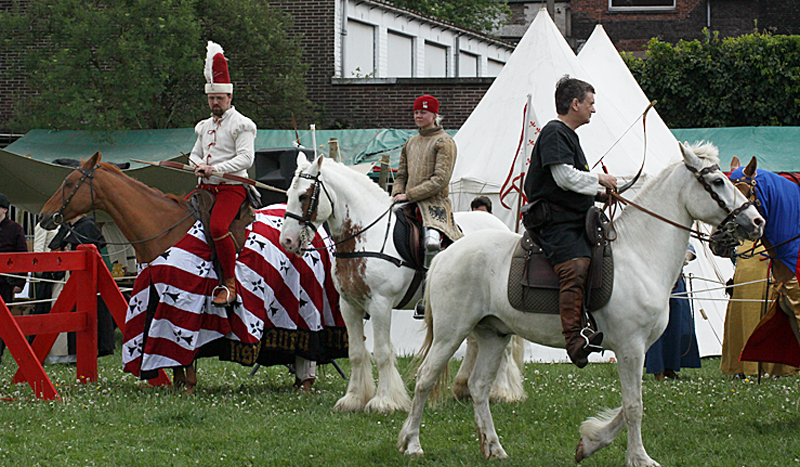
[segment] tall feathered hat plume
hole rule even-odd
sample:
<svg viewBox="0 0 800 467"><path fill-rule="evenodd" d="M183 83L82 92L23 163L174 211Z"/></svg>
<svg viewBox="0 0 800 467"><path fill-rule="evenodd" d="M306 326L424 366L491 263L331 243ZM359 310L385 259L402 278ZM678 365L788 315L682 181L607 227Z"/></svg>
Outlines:
<svg viewBox="0 0 800 467"><path fill-rule="evenodd" d="M208 40L207 51L207 56L205 62L204 74L206 79L205 90L206 94L217 93L222 93L229 94L233 92L233 86L230 80L227 63L222 47L218 44Z"/></svg>

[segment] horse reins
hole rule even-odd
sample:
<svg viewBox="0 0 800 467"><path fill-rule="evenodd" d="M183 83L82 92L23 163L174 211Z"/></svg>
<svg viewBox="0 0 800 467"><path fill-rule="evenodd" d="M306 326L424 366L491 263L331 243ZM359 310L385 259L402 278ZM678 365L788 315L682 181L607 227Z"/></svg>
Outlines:
<svg viewBox="0 0 800 467"><path fill-rule="evenodd" d="M709 235L666 218L642 206L622 197L619 193L612 191L609 194L611 199L618 202L635 207L643 212L664 222L689 232L692 237L710 244L717 243L728 242L722 237L731 235L736 226L732 223L736 217L751 206L755 205L754 201L748 200L736 209L731 210L713 189L710 185L704 178L706 174L719 170L719 166L715 164L698 171L697 169L686 164L683 165L694 174L695 178L700 182L708 193L727 214L727 215L716 228L720 235Z"/></svg>
<svg viewBox="0 0 800 467"><path fill-rule="evenodd" d="M99 241L99 239L92 239L75 231L68 222L63 224L63 213L67 208L80 187L86 179L89 179L89 185L93 218L96 223L96 216L95 199L93 187L94 173L100 167L99 163L89 170L85 170L80 167L76 168L82 175L69 196L65 200L64 191L65 187L62 183L62 205L58 211L52 216L54 224L65 227L70 233L83 240L92 243ZM187 219L192 216L191 210L187 215L163 231L149 238L124 243L106 242L106 245L113 245L117 246L138 244L148 242L160 237L168 233Z"/></svg>
<svg viewBox="0 0 800 467"><path fill-rule="evenodd" d="M387 242L391 224L391 213L396 203L392 203L385 211L368 225L357 232L333 243L329 246L314 248L300 248L302 252L319 251L340 245L359 236L374 226L388 214L389 216L384 236L383 244L380 251L376 252L363 251L359 252L334 252L333 256L338 258L349 259L365 257L382 259L390 262L399 267L405 266L414 269L418 269L406 261L384 253ZM335 218L332 198L328 192L319 174L311 175L301 172L296 177L312 181L311 194L309 201L301 216L286 210L284 217L296 220L304 226L299 239L303 244L309 240L307 233L310 229L312 238L317 228L313 223L316 217L320 192L324 192L331 205L331 217ZM327 238L333 241L332 237Z"/></svg>

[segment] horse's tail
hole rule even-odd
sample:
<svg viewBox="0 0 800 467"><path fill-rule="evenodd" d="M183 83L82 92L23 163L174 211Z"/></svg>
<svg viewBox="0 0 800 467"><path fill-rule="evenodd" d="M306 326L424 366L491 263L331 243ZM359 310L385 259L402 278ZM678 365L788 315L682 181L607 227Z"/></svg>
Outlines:
<svg viewBox="0 0 800 467"><path fill-rule="evenodd" d="M430 298L430 280L426 280L424 289L423 302L425 306L425 310L424 321L426 329L426 334L421 348L415 357L417 372L427 357L433 342L433 311ZM432 402L436 402L442 399L443 392L449 379L449 366L445 366L443 373L441 374L429 396ZM438 258L434 257L427 274L429 279L436 266Z"/></svg>

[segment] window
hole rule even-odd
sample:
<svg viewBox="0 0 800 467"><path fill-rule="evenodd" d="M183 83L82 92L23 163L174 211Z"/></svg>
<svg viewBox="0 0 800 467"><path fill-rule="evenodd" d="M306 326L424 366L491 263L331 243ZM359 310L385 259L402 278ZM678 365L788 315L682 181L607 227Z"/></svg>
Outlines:
<svg viewBox="0 0 800 467"><path fill-rule="evenodd" d="M355 78L374 77L375 73L374 56L374 34L375 28L371 25L355 21L348 20L348 34L345 40L344 67L342 78Z"/></svg>
<svg viewBox="0 0 800 467"><path fill-rule="evenodd" d="M671 10L676 8L675 0L609 0L609 10Z"/></svg>
<svg viewBox="0 0 800 467"><path fill-rule="evenodd" d="M488 76L493 77L497 77L505 64L499 61L491 59L487 59L488 71Z"/></svg>
<svg viewBox="0 0 800 467"><path fill-rule="evenodd" d="M462 51L459 55L459 77L479 77L478 68L478 56L472 54L466 53Z"/></svg>
<svg viewBox="0 0 800 467"><path fill-rule="evenodd" d="M426 42L425 47L425 63L424 67L425 71L425 77L447 77L447 48L430 42Z"/></svg>
<svg viewBox="0 0 800 467"><path fill-rule="evenodd" d="M388 48L387 53L388 73L387 77L412 77L413 70L412 66L413 62L413 41L411 37L388 31Z"/></svg>

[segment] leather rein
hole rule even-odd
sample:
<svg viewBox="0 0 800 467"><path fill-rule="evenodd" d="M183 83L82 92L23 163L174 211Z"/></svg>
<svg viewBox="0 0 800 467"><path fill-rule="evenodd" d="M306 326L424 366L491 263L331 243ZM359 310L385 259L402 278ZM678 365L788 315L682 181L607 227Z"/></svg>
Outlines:
<svg viewBox="0 0 800 467"><path fill-rule="evenodd" d="M88 170L79 167L75 170L81 171L82 176L73 189L68 197L64 196L65 191L65 187L62 183L62 204L60 208L52 217L55 225L64 227L71 233L84 241L95 243L99 239L92 239L75 231L69 223L64 223L63 213L69 205L76 194L81 185L88 179L91 199L92 213L93 219L96 219L95 197L93 187L93 183L95 171L100 167L100 163ZM148 238L140 240L122 243L106 242L106 245L131 245L149 242L166 234L175 228L192 215L190 211L187 215L162 232Z"/></svg>
<svg viewBox="0 0 800 467"><path fill-rule="evenodd" d="M738 246L739 242L735 238L734 234L736 227L735 219L740 214L755 203L750 199L737 208L731 210L703 177L709 173L720 170L717 164L699 170L686 164L683 165L690 171L714 200L727 214L716 228L714 233L709 235L666 218L623 197L617 192L610 192L610 199L623 204L632 206L651 216L676 227L689 232L691 236L701 241L727 248Z"/></svg>
<svg viewBox="0 0 800 467"><path fill-rule="evenodd" d="M311 193L307 204L303 203L305 207L301 216L287 210L284 217L296 220L304 227L301 231L299 239L301 243L307 243L312 239L317 229L313 222L316 218L319 203L320 193L324 193L331 205L331 217L335 218L332 199L319 174L311 175L301 172L297 177L313 181ZM387 243L391 225L391 214L396 203L392 203L386 211L364 228L353 234L341 240L334 242L331 246L340 245L359 236L374 226L383 218L388 215L387 223L381 250L377 252L364 251L354 252L333 252L334 257L343 259L366 258L374 258L386 260L398 267L406 267L416 270L420 270L412 264L402 259L384 253ZM317 251L330 248L327 246L315 248L301 248L302 252Z"/></svg>

